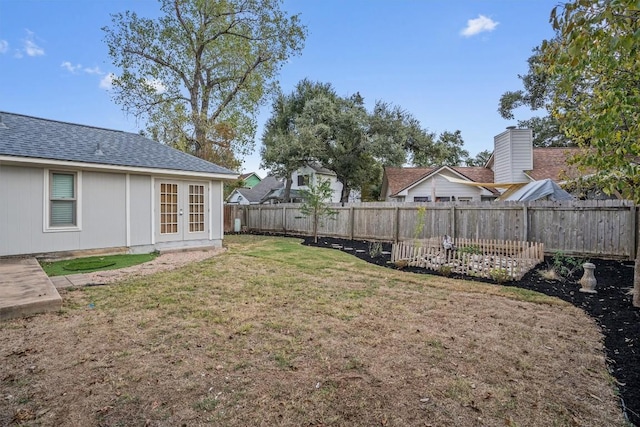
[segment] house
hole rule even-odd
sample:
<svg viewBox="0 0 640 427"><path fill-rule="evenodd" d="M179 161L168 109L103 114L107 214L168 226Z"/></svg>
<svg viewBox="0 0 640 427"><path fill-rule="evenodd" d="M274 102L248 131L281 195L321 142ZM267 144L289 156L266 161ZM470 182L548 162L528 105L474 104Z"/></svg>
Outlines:
<svg viewBox="0 0 640 427"><path fill-rule="evenodd" d="M329 181L332 191L331 202L336 203L340 202L343 184L338 181L336 173L316 163L311 163L294 171L291 178L292 182L291 191L298 191L304 189L308 189L308 184L317 185L321 181Z"/></svg>
<svg viewBox="0 0 640 427"><path fill-rule="evenodd" d="M238 179L239 180L243 182L243 188L247 188L251 189L252 188L256 185L262 180L256 173L252 172L249 173L241 174Z"/></svg>
<svg viewBox="0 0 640 427"><path fill-rule="evenodd" d="M311 163L294 171L291 176L292 182L289 198L290 202L298 203L303 201L303 196L300 190L309 190L309 184L316 185L321 181L329 181L332 190L331 203L337 203L341 201L342 185L337 179L336 173L316 163ZM282 181L279 187L275 187L264 196L260 203L280 203L284 202L285 183Z"/></svg>
<svg viewBox="0 0 640 427"><path fill-rule="evenodd" d="M283 188L283 181L271 175L269 175L263 179L252 188L236 188L226 199L228 204L240 204L244 205L255 204L259 204L266 195L274 190Z"/></svg>
<svg viewBox="0 0 640 427"><path fill-rule="evenodd" d="M221 246L223 235L223 181L238 179L236 173L136 134L9 113L0 111L0 201L0 256L95 250L126 250L132 253L140 253L169 248Z"/></svg>
<svg viewBox="0 0 640 427"><path fill-rule="evenodd" d="M382 182L381 199L388 201L414 202L445 201L473 202L497 199L502 192L511 187L520 186L530 182L548 179L560 182L577 175L577 171L567 163L568 158L577 152L578 148L533 148L533 133L531 129L518 129L510 127L494 138L494 152L484 167L451 167L447 166L427 168L385 168Z"/></svg>

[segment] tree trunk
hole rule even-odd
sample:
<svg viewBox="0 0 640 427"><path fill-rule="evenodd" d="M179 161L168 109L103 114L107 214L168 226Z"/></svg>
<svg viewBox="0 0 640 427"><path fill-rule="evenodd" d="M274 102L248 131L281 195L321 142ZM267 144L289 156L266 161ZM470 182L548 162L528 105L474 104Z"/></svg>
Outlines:
<svg viewBox="0 0 640 427"><path fill-rule="evenodd" d="M634 279L633 300L633 307L640 307L640 252L639 250L636 256L634 268Z"/></svg>
<svg viewBox="0 0 640 427"><path fill-rule="evenodd" d="M291 176L287 176L285 183L285 186L283 195L282 200L284 203L288 203L290 200L290 194L291 190L292 182Z"/></svg>
<svg viewBox="0 0 640 427"><path fill-rule="evenodd" d="M341 194L341 198L340 202L343 203L348 203L351 189L344 184L343 185L343 186Z"/></svg>
<svg viewBox="0 0 640 427"><path fill-rule="evenodd" d="M318 226L318 217L317 208L314 212L313 217L313 225L314 243L318 244L317 243L318 241L318 236L317 232Z"/></svg>

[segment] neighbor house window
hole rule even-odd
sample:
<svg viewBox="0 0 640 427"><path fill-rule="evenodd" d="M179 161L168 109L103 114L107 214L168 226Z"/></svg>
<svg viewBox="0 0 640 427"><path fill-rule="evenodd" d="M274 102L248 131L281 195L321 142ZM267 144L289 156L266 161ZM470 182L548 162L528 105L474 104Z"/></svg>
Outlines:
<svg viewBox="0 0 640 427"><path fill-rule="evenodd" d="M49 203L49 227L74 227L78 225L77 216L77 176L75 173L63 172L50 172Z"/></svg>
<svg viewBox="0 0 640 427"><path fill-rule="evenodd" d="M298 186L308 186L310 181L310 176L308 175L298 175L297 179L298 181Z"/></svg>
<svg viewBox="0 0 640 427"><path fill-rule="evenodd" d="M443 197L436 197L436 202L447 202L451 201L451 197L445 196L441 196Z"/></svg>
<svg viewBox="0 0 640 427"><path fill-rule="evenodd" d="M413 198L414 202L430 202L430 197L428 196L417 196Z"/></svg>
<svg viewBox="0 0 640 427"><path fill-rule="evenodd" d="M205 231L205 185L193 185L189 184L189 232L201 232ZM240 196L238 200L242 200Z"/></svg>

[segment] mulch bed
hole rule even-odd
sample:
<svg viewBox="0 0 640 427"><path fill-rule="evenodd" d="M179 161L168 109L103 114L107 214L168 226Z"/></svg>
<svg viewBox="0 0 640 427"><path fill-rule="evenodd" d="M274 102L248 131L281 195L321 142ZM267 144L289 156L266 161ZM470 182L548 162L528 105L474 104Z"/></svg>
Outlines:
<svg viewBox="0 0 640 427"><path fill-rule="evenodd" d="M513 286L539 292L562 299L582 309L594 319L601 328L605 339L606 355L610 372L617 381L623 411L629 422L640 427L640 357L638 350L640 346L640 309L632 307L632 296L627 293L633 286L633 263L599 259L589 259L596 265L595 274L597 281L597 294L590 294L579 292L580 285L574 283L543 279L535 268L527 274L520 281L507 283L506 286ZM368 262L390 268L397 268L390 262L390 254L384 254L373 257L370 254L370 242L321 237L315 244L312 237L302 237L305 245L331 248L335 245L351 248L348 252ZM437 274L439 273L419 268L404 268L403 271L421 274ZM452 275L455 277L488 283L493 283L485 279ZM391 252L391 243L382 243L382 251Z"/></svg>

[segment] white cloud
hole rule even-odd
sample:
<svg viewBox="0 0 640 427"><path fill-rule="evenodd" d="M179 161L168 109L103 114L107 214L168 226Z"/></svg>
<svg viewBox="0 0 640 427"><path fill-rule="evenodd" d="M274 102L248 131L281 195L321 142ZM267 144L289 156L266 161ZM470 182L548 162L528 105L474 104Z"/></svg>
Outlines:
<svg viewBox="0 0 640 427"><path fill-rule="evenodd" d="M113 80L116 76L112 73L108 73L100 80L99 87L106 90L111 90L113 85Z"/></svg>
<svg viewBox="0 0 640 427"><path fill-rule="evenodd" d="M461 34L466 37L470 37L478 34L484 32L489 32L494 30L499 23L483 15L479 15L479 17L474 19L469 19L467 22L467 27L462 30Z"/></svg>
<svg viewBox="0 0 640 427"><path fill-rule="evenodd" d="M25 30L27 31L27 38L23 40L24 44L24 50L27 55L33 57L37 56L41 56L45 54L44 49L37 45L35 41L35 33L29 30Z"/></svg>
<svg viewBox="0 0 640 427"><path fill-rule="evenodd" d="M167 89L163 82L158 79L153 79L151 80L147 79L146 82L149 86L154 89L157 94L161 94L165 93Z"/></svg>
<svg viewBox="0 0 640 427"><path fill-rule="evenodd" d="M0 38L0 53L4 53L8 51L9 43L5 40L1 40Z"/></svg>
<svg viewBox="0 0 640 427"><path fill-rule="evenodd" d="M102 75L104 74L97 65L96 67L92 68L85 67L83 70L85 73L89 74Z"/></svg>
<svg viewBox="0 0 640 427"><path fill-rule="evenodd" d="M74 74L82 67L81 64L77 64L74 66L71 62L67 61L64 61L61 65L62 68L64 68L71 73L75 73Z"/></svg>

